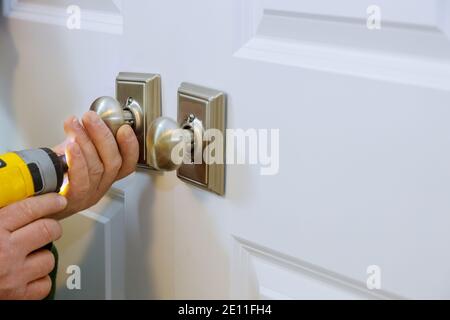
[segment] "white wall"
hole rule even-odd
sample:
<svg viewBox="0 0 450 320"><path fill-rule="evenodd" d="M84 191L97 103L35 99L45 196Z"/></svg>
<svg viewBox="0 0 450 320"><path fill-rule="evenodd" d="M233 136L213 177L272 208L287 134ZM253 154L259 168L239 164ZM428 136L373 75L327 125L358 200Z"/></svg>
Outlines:
<svg viewBox="0 0 450 320"><path fill-rule="evenodd" d="M12 38L9 32L6 20L1 14L0 17L0 152L4 152L9 149L16 148L20 141L15 123L15 117L13 105L13 98L11 92L13 85L16 65L17 63L17 52Z"/></svg>

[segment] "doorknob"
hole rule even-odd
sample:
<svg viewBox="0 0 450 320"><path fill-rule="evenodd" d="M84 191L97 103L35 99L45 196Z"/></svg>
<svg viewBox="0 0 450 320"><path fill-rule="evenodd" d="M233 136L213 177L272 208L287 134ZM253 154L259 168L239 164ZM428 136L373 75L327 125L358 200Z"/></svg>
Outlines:
<svg viewBox="0 0 450 320"><path fill-rule="evenodd" d="M161 93L160 76L153 74L129 73L120 73L116 81L116 99L111 97L100 97L93 102L90 109L98 114L115 136L121 125L128 124L133 128L138 138L140 151L138 166L159 171L170 171L177 170L177 176L187 182L221 195L225 193L225 172L224 155L226 100L223 92L183 82L178 91L178 116L176 121L166 117L161 117ZM208 132L220 132L221 137L212 136L212 140L204 141L204 137L211 139L211 135L204 135ZM204 152L214 140L214 152Z"/></svg>
<svg viewBox="0 0 450 320"><path fill-rule="evenodd" d="M125 124L129 124L138 135L142 130L143 111L141 107L133 98L129 98L124 106L123 106L115 99L111 97L105 96L96 99L92 104L90 109L99 115L115 136L120 127Z"/></svg>

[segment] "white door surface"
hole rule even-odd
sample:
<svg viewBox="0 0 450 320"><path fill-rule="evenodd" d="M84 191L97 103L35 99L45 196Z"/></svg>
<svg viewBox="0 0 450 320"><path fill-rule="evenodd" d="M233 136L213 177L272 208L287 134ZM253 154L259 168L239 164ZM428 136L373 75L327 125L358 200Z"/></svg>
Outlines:
<svg viewBox="0 0 450 320"><path fill-rule="evenodd" d="M164 115L177 119L177 88L185 81L225 91L228 96L228 129L279 129L279 170L273 175L261 175L267 163L227 165L225 197L211 194L180 181L174 172L161 175L140 171L114 186L110 193L95 207L64 221L64 237L57 243L61 258L58 279L58 299L94 298L99 299L261 298L330 299L450 298L450 2L445 0L219 0L117 1L3 0L3 16L0 21L0 144L1 150L55 145L63 139L62 121L72 114L82 116L96 97L115 94L115 78L120 71L161 74ZM81 290L67 289L68 267L76 264L81 269ZM81 29L72 29L79 8ZM371 22L381 16L381 28Z"/></svg>

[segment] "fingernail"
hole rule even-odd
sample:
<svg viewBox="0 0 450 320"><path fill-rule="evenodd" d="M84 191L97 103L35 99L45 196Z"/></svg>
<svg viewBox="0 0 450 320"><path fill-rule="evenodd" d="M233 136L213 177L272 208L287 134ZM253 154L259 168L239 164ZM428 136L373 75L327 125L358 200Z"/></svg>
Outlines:
<svg viewBox="0 0 450 320"><path fill-rule="evenodd" d="M73 127L77 130L81 129L81 125L79 121L75 116L72 121L73 125Z"/></svg>
<svg viewBox="0 0 450 320"><path fill-rule="evenodd" d="M67 203L67 199L63 196L59 196L58 195L57 200L61 207L66 207Z"/></svg>

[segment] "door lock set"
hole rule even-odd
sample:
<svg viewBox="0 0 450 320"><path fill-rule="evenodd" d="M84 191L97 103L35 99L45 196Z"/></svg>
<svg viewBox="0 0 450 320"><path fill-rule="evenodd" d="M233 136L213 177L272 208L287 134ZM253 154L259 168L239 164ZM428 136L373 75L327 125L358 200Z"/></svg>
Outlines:
<svg viewBox="0 0 450 320"><path fill-rule="evenodd" d="M170 171L177 170L177 176L184 181L223 196L225 192L225 148L226 94L220 91L188 83L182 83L178 91L178 113L177 120L162 116L161 76L156 74L130 73L120 73L116 80L116 98L108 97L101 97L95 100L90 109L98 114L115 135L120 127L125 124L129 124L135 132L138 139L140 152L138 166L142 168L157 171ZM221 143L215 143L214 156L207 150L209 145L213 140L204 139L204 134L210 130L222 135Z"/></svg>

